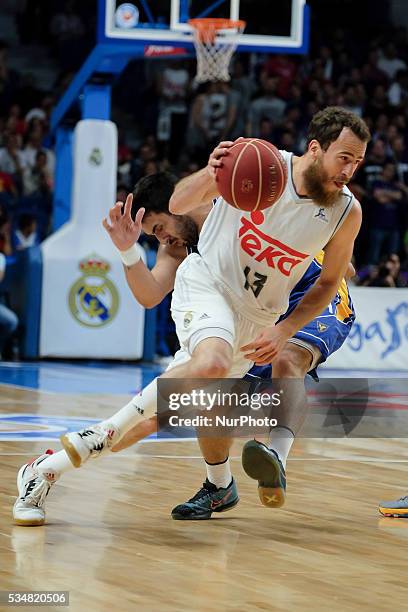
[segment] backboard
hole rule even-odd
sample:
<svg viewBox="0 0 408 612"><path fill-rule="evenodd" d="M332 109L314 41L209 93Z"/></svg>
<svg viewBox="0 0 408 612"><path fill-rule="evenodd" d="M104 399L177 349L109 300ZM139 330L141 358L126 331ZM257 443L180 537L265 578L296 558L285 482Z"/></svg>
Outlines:
<svg viewBox="0 0 408 612"><path fill-rule="evenodd" d="M306 53L308 48L309 22L309 8L306 4L306 0L133 0L129 3L118 0L99 0L98 31L99 42L132 41L147 45L155 45L192 46L192 30L188 23L189 19L201 17L216 17L245 20L247 24L245 31L238 39L238 51L256 51L290 53Z"/></svg>

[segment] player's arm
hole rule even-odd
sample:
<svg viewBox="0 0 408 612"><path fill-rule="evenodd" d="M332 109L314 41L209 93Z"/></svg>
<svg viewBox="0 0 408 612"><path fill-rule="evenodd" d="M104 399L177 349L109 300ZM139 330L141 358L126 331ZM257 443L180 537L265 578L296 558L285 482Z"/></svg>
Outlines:
<svg viewBox="0 0 408 612"><path fill-rule="evenodd" d="M320 314L333 299L342 280L346 273L353 251L354 242L360 228L362 216L360 204L355 199L353 207L343 224L325 247L325 255L323 260L321 273L318 279L305 295L291 314L277 325L265 328L253 341L240 349L246 358L260 365L271 363L288 340L310 321Z"/></svg>
<svg viewBox="0 0 408 612"><path fill-rule="evenodd" d="M310 321L320 314L333 299L343 279L347 273L353 252L354 242L361 225L362 216L360 204L355 199L353 207L343 224L331 239L324 249L325 255L323 260L321 273L314 285L310 288L289 317L282 322L288 333L292 336Z"/></svg>
<svg viewBox="0 0 408 612"><path fill-rule="evenodd" d="M151 272L140 258L139 250L135 245L142 231L142 221L145 209L141 207L133 221L131 214L133 197L130 193L127 197L125 205L121 202L117 202L109 211L109 218L105 218L102 222L112 241L118 250L124 264L126 277L129 286L137 301L146 308L151 308L158 304L172 290L177 269L185 255L185 250L167 245L161 246L158 251L156 263Z"/></svg>
<svg viewBox="0 0 408 612"><path fill-rule="evenodd" d="M222 141L215 148L210 155L207 166L199 171L183 179L177 183L169 203L169 211L174 214L182 215L208 204L215 198L219 196L218 187L216 181L216 169L222 166L222 158L228 154L228 149L235 143L232 141Z"/></svg>
<svg viewBox="0 0 408 612"><path fill-rule="evenodd" d="M351 262L349 262L347 270L345 276L346 281L352 278L356 275L356 270Z"/></svg>
<svg viewBox="0 0 408 612"><path fill-rule="evenodd" d="M178 249L175 253L171 252L171 247L160 245L157 254L156 264L150 271L142 260L131 266L124 265L126 278L128 285L137 301L146 308L152 308L160 303L169 292L173 290L176 273L178 267L185 257L185 249ZM184 255L178 254L179 250L183 251Z"/></svg>

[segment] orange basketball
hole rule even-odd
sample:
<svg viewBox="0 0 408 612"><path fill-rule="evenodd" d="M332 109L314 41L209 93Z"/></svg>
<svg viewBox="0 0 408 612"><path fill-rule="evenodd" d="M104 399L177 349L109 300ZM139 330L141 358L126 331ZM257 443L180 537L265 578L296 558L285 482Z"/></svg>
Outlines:
<svg viewBox="0 0 408 612"><path fill-rule="evenodd" d="M220 195L231 205L241 210L250 211L262 210L271 206L281 197L287 182L287 168L286 163L278 149L273 144L261 139L248 138L239 141L231 147L222 159L223 165L216 171L216 179Z"/></svg>

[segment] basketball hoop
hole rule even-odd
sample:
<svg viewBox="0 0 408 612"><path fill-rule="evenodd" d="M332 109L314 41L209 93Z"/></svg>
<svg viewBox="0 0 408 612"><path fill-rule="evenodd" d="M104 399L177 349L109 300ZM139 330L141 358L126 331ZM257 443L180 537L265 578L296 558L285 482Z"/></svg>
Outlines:
<svg viewBox="0 0 408 612"><path fill-rule="evenodd" d="M217 18L201 18L199 19L192 19L187 22L193 27L194 41L197 57L197 68L196 81L201 83L208 81L230 81L229 68L230 61L238 43L238 36L245 30L246 22L242 20L236 20Z"/></svg>

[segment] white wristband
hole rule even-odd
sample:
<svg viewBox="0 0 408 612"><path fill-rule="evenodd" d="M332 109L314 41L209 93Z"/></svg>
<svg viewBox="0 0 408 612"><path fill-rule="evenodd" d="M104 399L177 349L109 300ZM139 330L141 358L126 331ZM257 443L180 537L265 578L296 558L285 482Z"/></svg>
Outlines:
<svg viewBox="0 0 408 612"><path fill-rule="evenodd" d="M128 267L132 266L138 262L139 262L141 258L139 250L135 244L128 249L124 251L119 251L120 257L124 265Z"/></svg>

